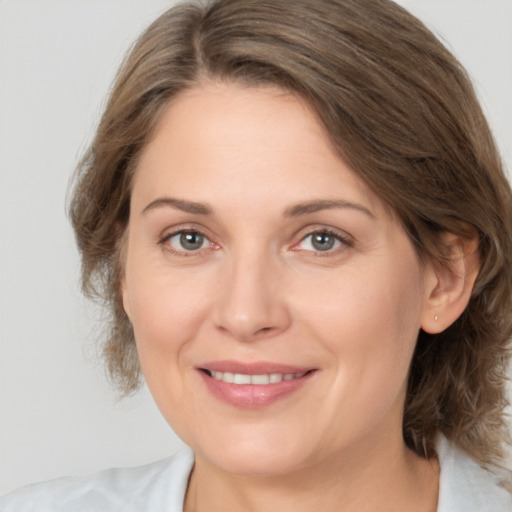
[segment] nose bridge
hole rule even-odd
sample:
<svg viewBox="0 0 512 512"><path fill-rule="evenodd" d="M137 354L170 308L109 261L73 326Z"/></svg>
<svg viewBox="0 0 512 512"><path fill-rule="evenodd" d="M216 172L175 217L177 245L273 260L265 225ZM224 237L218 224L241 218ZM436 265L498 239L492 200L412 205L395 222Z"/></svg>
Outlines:
<svg viewBox="0 0 512 512"><path fill-rule="evenodd" d="M289 315L283 291L279 286L280 280L280 265L276 258L260 247L251 246L241 247L231 253L225 262L226 266L222 281L219 283L220 291L216 314L216 321L217 327L239 340L248 341L275 334L285 329L289 323Z"/></svg>

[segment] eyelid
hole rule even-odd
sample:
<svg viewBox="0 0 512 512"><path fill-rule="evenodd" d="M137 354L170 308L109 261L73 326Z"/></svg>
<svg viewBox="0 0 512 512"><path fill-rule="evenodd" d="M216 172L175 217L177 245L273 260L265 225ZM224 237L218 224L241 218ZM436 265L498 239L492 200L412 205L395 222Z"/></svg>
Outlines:
<svg viewBox="0 0 512 512"><path fill-rule="evenodd" d="M181 256L191 256L203 254L206 251L213 249L217 249L221 246L213 241L211 235L206 234L207 229L188 224L183 225L179 225L166 228L158 238L158 244L165 250L173 254ZM167 243L172 237L183 233L196 233L205 238L208 243L208 247L190 251L184 250L180 250Z"/></svg>
<svg viewBox="0 0 512 512"><path fill-rule="evenodd" d="M336 255L346 250L354 245L355 241L354 237L348 233L339 229L328 226L317 225L315 226L309 226L301 230L297 235L300 239L292 245L291 249L295 251L302 251L313 254L316 256L331 256ZM323 251L319 250L312 250L302 249L298 246L305 240L316 233L323 233L334 237L341 242L341 246L331 249Z"/></svg>
<svg viewBox="0 0 512 512"><path fill-rule="evenodd" d="M332 256L337 254L343 252L354 245L355 241L354 237L345 231L331 226L319 225L310 225L297 232L294 237L299 239L291 245L290 249L297 252L302 251L317 256ZM192 256L201 254L209 250L215 250L221 247L214 239L214 235L209 234L209 230L203 227L192 224L182 224L167 227L158 238L158 245L160 245L166 250L177 255ZM197 233L202 236L209 242L209 246L204 248L190 251L176 249L167 244L170 238L179 234L188 232ZM319 250L309 250L298 247L306 238L317 233L324 233L332 236L341 242L341 246L323 251Z"/></svg>
<svg viewBox="0 0 512 512"><path fill-rule="evenodd" d="M166 225L163 229L159 230L159 234L157 236L159 242L181 232L196 232L209 239L209 240L216 237L212 234L211 230L200 224L193 222L184 222L171 225Z"/></svg>

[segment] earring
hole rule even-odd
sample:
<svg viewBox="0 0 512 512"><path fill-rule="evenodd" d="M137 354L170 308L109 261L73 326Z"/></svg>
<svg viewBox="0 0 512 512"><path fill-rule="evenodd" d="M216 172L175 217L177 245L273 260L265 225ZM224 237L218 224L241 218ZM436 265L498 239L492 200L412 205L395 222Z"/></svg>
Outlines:
<svg viewBox="0 0 512 512"><path fill-rule="evenodd" d="M434 318L435 321L438 321L438 315L435 315Z"/></svg>

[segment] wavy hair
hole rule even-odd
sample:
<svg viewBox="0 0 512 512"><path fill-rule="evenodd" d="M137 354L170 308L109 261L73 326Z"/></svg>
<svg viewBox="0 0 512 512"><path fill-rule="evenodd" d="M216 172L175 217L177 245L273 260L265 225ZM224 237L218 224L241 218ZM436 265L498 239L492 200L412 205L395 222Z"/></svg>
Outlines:
<svg viewBox="0 0 512 512"><path fill-rule="evenodd" d="M82 259L82 282L85 293L101 298L111 312L110 325L104 341L104 354L110 375L126 394L136 389L141 379L132 327L122 308L119 279L122 271L122 237L128 221L131 183L139 157L167 103L185 90L218 80L256 86L269 83L299 95L309 103L325 126L337 151L358 176L396 213L421 258L431 262L444 262L448 256L441 237L444 231L467 237L469 230L478 234L481 266L468 307L456 322L439 335L420 332L411 365L403 423L403 435L408 446L423 457L434 455L434 440L439 431L482 463L498 462L503 454L503 444L509 440L503 412L507 404L505 388L512 324L512 196L491 134L471 84L462 66L420 21L390 0L218 0L182 3L165 12L140 37L121 66L93 142L78 167L69 209Z"/></svg>

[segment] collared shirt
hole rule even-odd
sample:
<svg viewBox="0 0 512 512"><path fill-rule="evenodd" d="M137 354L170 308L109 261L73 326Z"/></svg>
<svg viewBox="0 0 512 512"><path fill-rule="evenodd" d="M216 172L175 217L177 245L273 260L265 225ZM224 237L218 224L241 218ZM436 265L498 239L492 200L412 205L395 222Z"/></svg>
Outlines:
<svg viewBox="0 0 512 512"><path fill-rule="evenodd" d="M508 471L493 471L483 469L480 465L461 450L457 448L445 438L440 435L436 448L441 468L439 492L438 512L512 512L512 495L499 484L510 478Z"/></svg>
<svg viewBox="0 0 512 512"><path fill-rule="evenodd" d="M170 458L141 467L124 469L111 469L89 477L68 477L28 486L20 489L0 498L0 512L182 512L188 480L195 459L191 450L183 449ZM463 452L455 447L444 438L440 437L437 448L441 470L438 512L512 512L512 496L498 484L503 475L485 470Z"/></svg>

